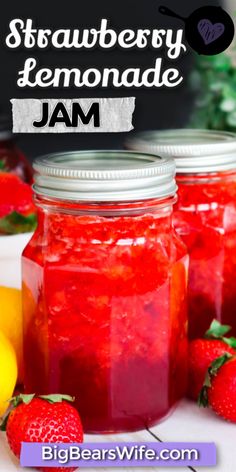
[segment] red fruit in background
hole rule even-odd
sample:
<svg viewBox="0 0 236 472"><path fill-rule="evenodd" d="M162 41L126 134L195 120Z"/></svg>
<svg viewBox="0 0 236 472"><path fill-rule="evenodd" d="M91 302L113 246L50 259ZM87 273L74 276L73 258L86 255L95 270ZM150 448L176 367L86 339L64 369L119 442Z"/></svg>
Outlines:
<svg viewBox="0 0 236 472"><path fill-rule="evenodd" d="M222 325L216 320L213 320L209 330L206 333L206 339L195 339L189 343L189 370L188 393L190 399L197 400L203 384L207 370L214 360L226 353L236 355L236 338L226 338L224 335L230 330L230 326Z"/></svg>
<svg viewBox="0 0 236 472"><path fill-rule="evenodd" d="M216 375L212 377L211 382L211 386L207 390L208 402L211 407L215 412L217 414L227 420L232 422L236 422L236 357L232 357L234 358L228 360L226 359L224 364L220 367Z"/></svg>
<svg viewBox="0 0 236 472"><path fill-rule="evenodd" d="M12 174L4 172L0 172L0 233L7 234L17 233L31 231L35 228L36 223L35 208L33 201L33 194L31 186L20 180L20 178Z"/></svg>
<svg viewBox="0 0 236 472"><path fill-rule="evenodd" d="M53 395L46 397L34 397L34 395L20 395L16 400L17 405L10 413L6 421L6 430L9 446L16 457L20 458L21 442L54 443L79 443L83 442L83 429L78 411L69 402L74 400L69 396L57 395ZM57 467L53 468L43 467L38 469L47 472L71 472L77 468L65 467Z"/></svg>
<svg viewBox="0 0 236 472"><path fill-rule="evenodd" d="M0 139L0 171L7 172L17 176L23 181L31 185L33 181L33 172L31 164L30 164L22 153L22 152L17 149L13 141L6 141L2 142ZM1 133L0 136L1 139Z"/></svg>
<svg viewBox="0 0 236 472"><path fill-rule="evenodd" d="M14 211L21 213L23 215L27 215L35 211L35 207L33 203L32 197L33 195L31 186L21 181L20 178L12 174L0 172L0 218L7 215Z"/></svg>
<svg viewBox="0 0 236 472"><path fill-rule="evenodd" d="M11 132L12 126L12 118L2 113L0 115L0 171L7 172L17 175L20 179L27 183L32 184L33 178L33 170L31 165L26 158L22 152L15 143L15 138Z"/></svg>

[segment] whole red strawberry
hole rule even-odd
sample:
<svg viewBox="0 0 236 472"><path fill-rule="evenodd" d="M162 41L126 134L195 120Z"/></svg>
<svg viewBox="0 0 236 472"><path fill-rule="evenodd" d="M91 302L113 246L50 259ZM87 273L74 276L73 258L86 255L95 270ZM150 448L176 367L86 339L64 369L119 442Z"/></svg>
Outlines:
<svg viewBox="0 0 236 472"><path fill-rule="evenodd" d="M213 361L207 372L203 388L199 397L199 406L210 406L215 413L227 420L232 422L236 422L236 356L232 356L229 354L224 354L224 355Z"/></svg>
<svg viewBox="0 0 236 472"><path fill-rule="evenodd" d="M232 422L236 422L236 357L233 358L227 361L218 371L217 375L211 379L211 386L208 390L208 400L209 404L214 411L223 418Z"/></svg>
<svg viewBox="0 0 236 472"><path fill-rule="evenodd" d="M207 370L211 363L217 358L221 356L226 352L235 355L236 353L236 338L227 338L224 336L230 329L230 327L226 325L221 325L217 320L213 320L209 330L205 333L205 338L201 339L195 339L189 343L189 370L188 393L190 399L197 400L203 384Z"/></svg>
<svg viewBox="0 0 236 472"><path fill-rule="evenodd" d="M10 413L6 420L6 431L8 442L13 453L20 459L21 446L21 442L56 443L79 443L83 442L83 429L78 411L70 404L73 399L66 395L56 395L36 397L33 395L21 395L13 399L13 402L16 406ZM77 468L54 467L44 467L38 469L47 472L71 472Z"/></svg>
<svg viewBox="0 0 236 472"><path fill-rule="evenodd" d="M0 233L7 234L17 233L31 231L35 228L36 222L35 207L33 201L33 195L31 186L21 180L18 176L8 173L0 172Z"/></svg>

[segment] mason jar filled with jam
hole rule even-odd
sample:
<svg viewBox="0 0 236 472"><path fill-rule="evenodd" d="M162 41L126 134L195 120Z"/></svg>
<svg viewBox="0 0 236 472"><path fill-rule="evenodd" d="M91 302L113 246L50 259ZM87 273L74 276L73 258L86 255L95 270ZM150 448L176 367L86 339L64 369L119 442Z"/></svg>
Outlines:
<svg viewBox="0 0 236 472"><path fill-rule="evenodd" d="M86 432L114 432L141 429L153 425L164 417L184 394L186 385L187 329L186 288L188 259L185 245L173 229L172 220L173 205L176 199L175 168L174 160L141 153L118 151L95 151L52 155L38 160L34 163L35 175L35 199L38 210L38 227L23 254L24 355L25 359L25 391L46 394L60 392L74 396Z"/></svg>
<svg viewBox="0 0 236 472"><path fill-rule="evenodd" d="M189 327L190 338L201 337L205 332L214 318L218 319L221 323L231 325L236 336L236 189L236 136L232 133L202 130L180 129L154 132L141 133L127 143L129 148L156 153L166 157L171 156L175 158L177 170L178 199L174 209L174 222L176 230L187 246L190 258L188 295Z"/></svg>

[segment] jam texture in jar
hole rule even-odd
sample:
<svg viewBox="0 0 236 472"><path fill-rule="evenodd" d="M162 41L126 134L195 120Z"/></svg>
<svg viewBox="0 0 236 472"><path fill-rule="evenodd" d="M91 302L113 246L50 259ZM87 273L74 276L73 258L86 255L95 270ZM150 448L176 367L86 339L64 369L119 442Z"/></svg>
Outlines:
<svg viewBox="0 0 236 472"><path fill-rule="evenodd" d="M74 396L86 432L114 432L141 429L154 424L164 417L185 393L187 352L186 272L188 260L185 246L172 228L172 207L174 200L173 165L153 156L146 157L137 153L112 152L109 156L109 160L116 160L110 175L98 158L104 155L98 152L93 156L84 152L66 156L62 166L60 156L51 157L56 169L71 167L73 176L63 183L54 177L54 190L48 191L49 177L36 174L36 202L39 208L39 225L23 256L24 344L26 391L44 394L60 392ZM139 172L143 181L143 167L152 167L158 189L154 190L156 198L146 198L146 192L150 192L150 185L147 189L129 190L137 184L136 162L138 158ZM87 171L89 181L95 176L93 189L86 190L86 166L100 166L102 171ZM55 197L55 188L62 185L71 188L67 198L60 188L61 199ZM45 171L46 163L41 162L35 166L38 172L50 174L50 169ZM85 160L84 174L79 168ZM163 185L170 187L164 196ZM161 167L167 173L165 178L160 171ZM138 201L136 191L141 197ZM110 184L113 176L112 191ZM127 174L129 178L121 180Z"/></svg>
<svg viewBox="0 0 236 472"><path fill-rule="evenodd" d="M188 298L190 319L189 320L189 333L191 338L200 337L205 333L214 317L222 323L232 326L232 332L236 335L236 287L235 283L236 273L236 172L222 172L211 176L179 176L177 180L179 189L179 196L175 209L174 220L176 228L187 246L190 257Z"/></svg>
<svg viewBox="0 0 236 472"><path fill-rule="evenodd" d="M156 152L166 156L174 156L177 170L178 200L174 207L174 224L177 231L187 246L190 258L188 292L189 334L190 338L202 337L215 317L224 324L232 326L232 334L236 335L236 190L236 135L232 133L198 130L170 130L170 131L143 133L135 142L134 149Z"/></svg>

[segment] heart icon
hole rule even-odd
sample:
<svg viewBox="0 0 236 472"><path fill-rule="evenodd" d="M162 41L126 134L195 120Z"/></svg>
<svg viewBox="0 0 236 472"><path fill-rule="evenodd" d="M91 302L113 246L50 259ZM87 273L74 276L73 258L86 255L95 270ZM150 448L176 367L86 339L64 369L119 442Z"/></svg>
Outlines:
<svg viewBox="0 0 236 472"><path fill-rule="evenodd" d="M205 19L203 19L198 22L197 28L205 44L207 45L213 42L217 39L224 33L225 29L225 27L223 23L218 23L212 24L211 20Z"/></svg>

